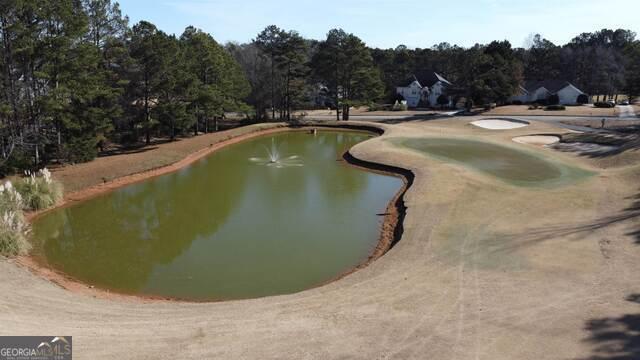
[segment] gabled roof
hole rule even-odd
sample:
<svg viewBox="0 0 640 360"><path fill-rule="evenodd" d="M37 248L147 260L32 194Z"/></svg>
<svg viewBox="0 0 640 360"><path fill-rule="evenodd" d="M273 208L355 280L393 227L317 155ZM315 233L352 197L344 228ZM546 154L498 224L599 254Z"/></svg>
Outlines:
<svg viewBox="0 0 640 360"><path fill-rule="evenodd" d="M566 87L572 85L571 83L565 80L553 79L549 79L545 80L527 80L522 87L530 93L534 92L538 89L543 87L550 92L554 94Z"/></svg>
<svg viewBox="0 0 640 360"><path fill-rule="evenodd" d="M412 75L406 79L399 84L398 86L401 87L406 87L410 86L413 82L418 81L418 82L422 88L423 84L417 79L415 75Z"/></svg>
<svg viewBox="0 0 640 360"><path fill-rule="evenodd" d="M418 81L421 87L430 87L437 83L437 82L441 82L447 85L451 85L451 83L442 76L436 72L428 71L429 72L424 72L414 75L412 75L404 81L399 84L399 87L407 87L413 83L414 81Z"/></svg>
<svg viewBox="0 0 640 360"><path fill-rule="evenodd" d="M430 87L437 83L437 82L441 82L448 85L451 85L451 83L438 73L432 71L428 71L426 72L422 72L416 75L417 78L422 86L429 87Z"/></svg>

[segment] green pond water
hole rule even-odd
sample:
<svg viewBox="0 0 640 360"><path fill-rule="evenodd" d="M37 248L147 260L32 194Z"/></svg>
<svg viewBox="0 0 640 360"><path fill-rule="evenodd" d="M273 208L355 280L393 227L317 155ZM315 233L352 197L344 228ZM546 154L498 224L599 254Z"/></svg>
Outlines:
<svg viewBox="0 0 640 360"><path fill-rule="evenodd" d="M342 161L342 154L352 146L371 137L365 133L322 131L315 135L299 132L291 132L262 137L229 146L180 171L121 188L105 195L45 214L33 224L34 237L39 243L35 254L50 266L88 284L124 293L163 296L196 300L240 299L297 292L326 282L366 261L378 242L382 219L379 215L403 184L400 178L363 171ZM281 153L282 163L271 163L266 156L275 149Z"/></svg>
<svg viewBox="0 0 640 360"><path fill-rule="evenodd" d="M523 186L557 186L574 182L592 175L594 173L556 161L548 159L532 152L480 141L450 138L398 138L389 140L399 146L405 147L428 155L442 161L456 163L487 174L514 185Z"/></svg>

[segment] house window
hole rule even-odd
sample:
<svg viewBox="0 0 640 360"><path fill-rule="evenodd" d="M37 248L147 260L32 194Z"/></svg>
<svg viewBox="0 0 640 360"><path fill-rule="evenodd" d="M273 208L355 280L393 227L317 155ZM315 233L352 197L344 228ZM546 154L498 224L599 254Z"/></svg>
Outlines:
<svg viewBox="0 0 640 360"><path fill-rule="evenodd" d="M417 91L416 90L412 90L412 94L415 95L417 94Z"/></svg>

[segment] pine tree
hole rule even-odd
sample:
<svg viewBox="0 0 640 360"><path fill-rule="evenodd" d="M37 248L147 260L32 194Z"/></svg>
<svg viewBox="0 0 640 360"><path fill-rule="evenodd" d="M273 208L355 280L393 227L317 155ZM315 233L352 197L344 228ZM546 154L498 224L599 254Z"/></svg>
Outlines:
<svg viewBox="0 0 640 360"><path fill-rule="evenodd" d="M295 30L281 34L281 41L276 60L276 65L278 69L283 76L283 82L284 86L283 93L283 107L286 120L291 122L291 111L293 106L298 102L305 92L305 79L308 73L306 53L307 53L307 44L301 36Z"/></svg>
<svg viewBox="0 0 640 360"><path fill-rule="evenodd" d="M195 121L195 117L187 111L194 92L195 77L187 71L187 67L185 64L186 59L178 41L174 36L164 36L159 38L159 46L167 56L165 67L165 71L160 72L160 77L158 85L158 100L153 112L161 125L168 133L171 141L175 140L177 134L181 133L186 129L190 128Z"/></svg>
<svg viewBox="0 0 640 360"><path fill-rule="evenodd" d="M276 59L280 54L282 47L281 41L285 34L283 30L274 25L270 25L263 30L254 40L254 42L259 49L270 59L270 76L271 98L271 105L272 115L271 120L275 119L277 96L276 90L280 75L276 70L277 66Z"/></svg>
<svg viewBox="0 0 640 360"><path fill-rule="evenodd" d="M129 89L133 100L131 104L134 108L134 124L136 130L140 128L144 130L146 145L151 143L151 134L158 122L152 116L152 110L158 103L161 89L160 87L164 74L168 69L168 57L176 55L168 53L167 47L168 43L165 39L167 35L157 29L155 25L145 21L141 21L133 27L131 40L129 45L130 55L133 61Z"/></svg>
<svg viewBox="0 0 640 360"><path fill-rule="evenodd" d="M320 43L317 52L312 60L312 65L316 79L321 81L331 90L337 106L342 108L343 120L349 120L349 108L356 105L364 104L382 97L383 86L378 69L374 65L369 49L359 38L340 29L334 29L329 32L326 40ZM339 121L339 110L337 116Z"/></svg>

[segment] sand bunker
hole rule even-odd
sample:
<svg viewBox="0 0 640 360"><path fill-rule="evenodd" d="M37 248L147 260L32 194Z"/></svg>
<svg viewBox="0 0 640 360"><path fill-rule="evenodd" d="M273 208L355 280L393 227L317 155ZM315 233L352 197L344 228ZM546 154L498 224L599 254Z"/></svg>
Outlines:
<svg viewBox="0 0 640 360"><path fill-rule="evenodd" d="M560 137L552 135L530 135L528 136L524 136L516 137L512 139L515 142L523 144L527 144L540 146L544 146L554 144L560 142Z"/></svg>
<svg viewBox="0 0 640 360"><path fill-rule="evenodd" d="M514 129L524 127L530 125L527 122L518 120L494 119L487 119L483 120L479 120L470 123L473 125L481 128L493 130L501 130Z"/></svg>

